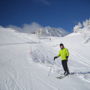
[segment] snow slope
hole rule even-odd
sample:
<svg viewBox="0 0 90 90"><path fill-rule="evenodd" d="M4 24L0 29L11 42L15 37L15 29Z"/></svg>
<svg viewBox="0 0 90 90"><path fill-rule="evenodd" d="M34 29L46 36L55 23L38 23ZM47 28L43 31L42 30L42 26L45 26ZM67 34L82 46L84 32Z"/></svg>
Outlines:
<svg viewBox="0 0 90 90"><path fill-rule="evenodd" d="M52 37L45 39L41 39L37 38L37 36L30 35L18 33L13 30L8 29L4 28L0 28L0 90L90 90L90 57L89 53L90 49L90 43L86 43L85 45L84 40L82 34L78 33L73 33L68 35L64 37ZM65 44L65 48L66 46L69 50L70 51L69 64L70 71L75 73L76 74L72 75L66 77L62 79L57 79L56 77L63 73L63 70L61 64L60 59L57 59L54 63L53 58L54 56L58 54L59 47L59 43L61 43L61 42Z"/></svg>

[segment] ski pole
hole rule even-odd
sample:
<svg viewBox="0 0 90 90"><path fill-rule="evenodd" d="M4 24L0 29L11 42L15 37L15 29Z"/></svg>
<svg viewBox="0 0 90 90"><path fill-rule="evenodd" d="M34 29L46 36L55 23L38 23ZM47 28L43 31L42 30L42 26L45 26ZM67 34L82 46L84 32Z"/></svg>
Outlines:
<svg viewBox="0 0 90 90"><path fill-rule="evenodd" d="M53 64L50 68L49 73L48 71L48 75L49 77L53 68Z"/></svg>

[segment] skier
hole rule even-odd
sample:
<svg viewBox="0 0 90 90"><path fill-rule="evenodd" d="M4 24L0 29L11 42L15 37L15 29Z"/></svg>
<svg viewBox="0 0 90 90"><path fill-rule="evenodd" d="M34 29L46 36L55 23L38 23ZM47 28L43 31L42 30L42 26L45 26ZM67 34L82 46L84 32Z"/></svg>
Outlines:
<svg viewBox="0 0 90 90"><path fill-rule="evenodd" d="M58 56L56 56L55 55L54 60L59 57L61 57L62 65L65 72L64 73L65 77L66 76L70 74L69 71L67 63L68 62L69 52L67 48L66 49L62 43L60 45L61 50L59 52Z"/></svg>

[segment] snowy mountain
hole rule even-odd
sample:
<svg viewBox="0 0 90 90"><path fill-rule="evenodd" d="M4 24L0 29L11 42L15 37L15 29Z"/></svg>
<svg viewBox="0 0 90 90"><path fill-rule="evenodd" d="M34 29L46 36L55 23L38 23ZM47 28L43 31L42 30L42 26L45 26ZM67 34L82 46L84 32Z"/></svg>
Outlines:
<svg viewBox="0 0 90 90"><path fill-rule="evenodd" d="M86 31L90 32L90 19L88 19L82 23L79 22L76 26L75 24L75 28L74 26L73 30L75 33L84 32L88 32Z"/></svg>
<svg viewBox="0 0 90 90"><path fill-rule="evenodd" d="M86 43L83 41L86 41L86 37L85 39L83 35L83 32L74 32L63 37L58 37L52 36L45 39L42 39L38 38L36 34L32 35L32 34L18 32L11 28L6 28L0 27L0 90L90 90L90 53L89 55L90 49L90 42ZM55 61L54 62L53 57L57 55L60 48L59 49L59 45L61 42L64 43L65 47L69 49L70 55L68 62L70 71L74 73L73 75L70 75L62 79L58 79L55 77L61 76L59 75L63 74L63 70L61 64L60 58L59 58ZM81 28L85 30L85 32L90 30L88 28L88 30L83 27ZM87 32L86 35L87 37Z"/></svg>
<svg viewBox="0 0 90 90"><path fill-rule="evenodd" d="M76 24L75 27L73 29L74 32L77 33L82 33L83 37L85 40L84 42L86 43L90 42L90 19L87 20L82 23L79 22L77 26Z"/></svg>
<svg viewBox="0 0 90 90"><path fill-rule="evenodd" d="M33 23L31 24L25 24L20 28L21 27L12 26L8 26L11 28L16 30L17 31L29 34L35 34L40 37L53 36L61 37L66 35L69 33L67 31L61 28L56 28L48 26L41 26L41 25L37 23Z"/></svg>
<svg viewBox="0 0 90 90"><path fill-rule="evenodd" d="M35 31L35 35L36 34L40 36L55 36L60 37L64 36L68 34L68 32L67 32L63 29L58 28L46 27L45 28L41 28Z"/></svg>

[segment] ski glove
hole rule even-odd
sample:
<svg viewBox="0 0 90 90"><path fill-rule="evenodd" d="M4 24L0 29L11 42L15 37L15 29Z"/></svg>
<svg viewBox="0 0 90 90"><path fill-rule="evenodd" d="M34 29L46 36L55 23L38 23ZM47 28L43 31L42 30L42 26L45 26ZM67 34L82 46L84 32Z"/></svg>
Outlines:
<svg viewBox="0 0 90 90"><path fill-rule="evenodd" d="M54 60L59 57L57 55L56 57L55 55Z"/></svg>
<svg viewBox="0 0 90 90"><path fill-rule="evenodd" d="M68 57L70 56L66 56L67 61L68 59Z"/></svg>

